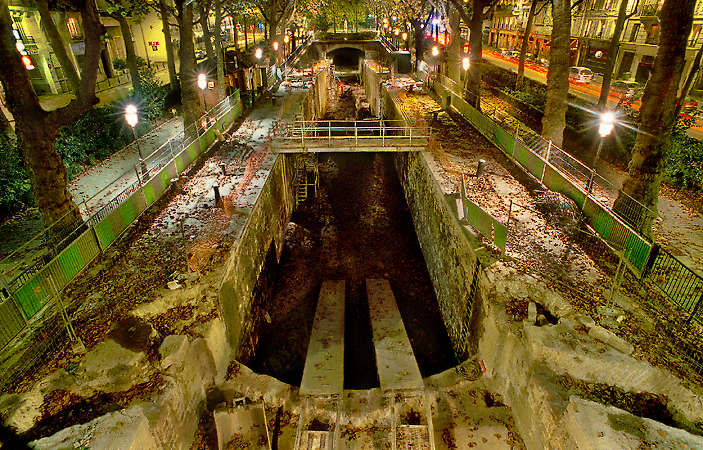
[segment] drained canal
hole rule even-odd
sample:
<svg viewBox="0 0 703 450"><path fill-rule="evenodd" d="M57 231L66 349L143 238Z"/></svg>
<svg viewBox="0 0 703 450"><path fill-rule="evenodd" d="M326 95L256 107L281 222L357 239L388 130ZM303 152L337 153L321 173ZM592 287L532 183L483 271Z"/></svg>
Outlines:
<svg viewBox="0 0 703 450"><path fill-rule="evenodd" d="M301 379L320 286L323 280L336 279L346 280L345 341L345 389L365 389L379 386L365 286L366 278L387 278L390 282L422 375L427 376L444 370L456 364L449 340L437 306L437 302L401 188L393 168L392 154L358 154L320 154L318 163L320 176L318 195L305 201L296 210L288 226L284 251L280 263L276 263L274 252L270 250L257 285L253 306L257 324L247 340L253 343L252 352L242 360L258 373L264 373L298 386Z"/></svg>

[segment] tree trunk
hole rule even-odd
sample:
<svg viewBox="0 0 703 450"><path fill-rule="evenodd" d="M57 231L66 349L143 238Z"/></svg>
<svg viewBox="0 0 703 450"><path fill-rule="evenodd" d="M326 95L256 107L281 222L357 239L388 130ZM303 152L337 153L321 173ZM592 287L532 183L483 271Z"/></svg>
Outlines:
<svg viewBox="0 0 703 450"><path fill-rule="evenodd" d="M568 79L570 63L570 50L571 0L553 0L553 25L551 39L550 61L547 85L547 95L544 113L542 120L542 135L553 142L557 146L561 147L563 142L563 133L566 123L566 116L569 84Z"/></svg>
<svg viewBox="0 0 703 450"><path fill-rule="evenodd" d="M462 63L462 58L461 54L462 48L462 44L460 36L460 27L461 19L458 14L449 14L449 29L451 40L448 50L448 76L457 83L461 83ZM452 7L447 4L448 11Z"/></svg>
<svg viewBox="0 0 703 450"><path fill-rule="evenodd" d="M703 56L703 44L697 52L691 67L684 84L682 88L677 101L676 106L674 117L678 118L681 112L681 109L685 100L688 95L691 86L693 82L698 75L699 70L701 61Z"/></svg>
<svg viewBox="0 0 703 450"><path fill-rule="evenodd" d="M211 70L215 64L216 58L212 42L212 35L209 28L208 19L210 7L209 6L209 2L199 1L199 21L203 35L203 39L208 60L208 66Z"/></svg>
<svg viewBox="0 0 703 450"><path fill-rule="evenodd" d="M49 112L43 110L32 87L28 73L23 66L15 46L7 0L0 0L0 79L5 89L7 105L15 120L16 126L15 130L19 146L22 152L26 169L32 183L35 204L40 208L44 225L49 226L61 218L63 223L72 223L81 220L80 211L68 192L65 168L54 146L54 140L60 127L74 121L99 100L95 96L95 85L101 49L101 36L106 30L101 24L94 1L87 0L80 6L85 37L85 56L80 87L76 92L76 97L68 105Z"/></svg>
<svg viewBox="0 0 703 450"><path fill-rule="evenodd" d="M141 82L139 74L133 38L127 18L118 12L118 13L113 16L118 22L122 33L125 46L126 58L128 67L132 81L132 86L135 92L141 92Z"/></svg>
<svg viewBox="0 0 703 450"><path fill-rule="evenodd" d="M418 23L413 24L414 32L414 42L413 42L415 49L415 71L418 71L419 63L423 60L424 44L424 32L423 27Z"/></svg>
<svg viewBox="0 0 703 450"><path fill-rule="evenodd" d="M245 51L249 52L248 51L248 40L247 25L245 24L243 24L244 35L245 45Z"/></svg>
<svg viewBox="0 0 703 450"><path fill-rule="evenodd" d="M481 110L480 101L481 73L482 51L482 36L483 14L483 0L473 0L473 8L470 25L470 58L471 66L469 70L469 75L468 84L471 94L468 102L473 105L476 109Z"/></svg>
<svg viewBox="0 0 703 450"><path fill-rule="evenodd" d="M169 75L170 89L173 92L177 90L176 86L178 81L175 63L175 57L169 21L170 19L169 9L166 0L159 0L159 7L162 23L167 61Z"/></svg>
<svg viewBox="0 0 703 450"><path fill-rule="evenodd" d="M522 88L524 81L525 58L529 45L529 38L534 21L534 18L536 14L538 0L532 0L527 22L520 51L520 55L515 88L518 90ZM622 0L625 4L628 0Z"/></svg>
<svg viewBox="0 0 703 450"><path fill-rule="evenodd" d="M650 212L644 213L641 219L632 217L632 202L621 192L614 205L614 210L630 220L643 234L650 237L652 220L656 217L659 189L667 151L676 119L675 111L677 95L685 60L687 41L692 25L695 0L668 0L663 3L660 15L660 39L650 78L645 87L640 110L639 129L632 152L632 158L628 167L628 175L623 183L622 191L649 208Z"/></svg>
<svg viewBox="0 0 703 450"><path fill-rule="evenodd" d="M598 102L599 109L604 109L607 105L607 101L613 74L613 72L619 48L620 40L624 28L627 15L627 7L629 2L626 0L622 0L619 9L612 37L611 36L605 70L603 74L603 79Z"/></svg>
<svg viewBox="0 0 703 450"><path fill-rule="evenodd" d="M214 37L214 43L216 56L217 72L217 76L218 96L220 100L225 97L225 88L224 65L224 59L221 34L222 20L222 9L221 0L214 0L215 16L215 26L216 34Z"/></svg>
<svg viewBox="0 0 703 450"><path fill-rule="evenodd" d="M66 48L66 44L61 37L57 28L53 20L46 0L40 0L35 3L41 19L42 27L51 46L56 56L71 87L72 91L76 92L80 87L80 76L70 58Z"/></svg>
<svg viewBox="0 0 703 450"><path fill-rule="evenodd" d="M193 38L193 4L183 5L188 0L175 0L175 4L178 12L178 20L180 31L180 39L181 41L179 50L180 68L181 101L183 110L184 124L184 129L190 137L196 131L191 125L195 124L202 113L196 86L195 63L195 54Z"/></svg>

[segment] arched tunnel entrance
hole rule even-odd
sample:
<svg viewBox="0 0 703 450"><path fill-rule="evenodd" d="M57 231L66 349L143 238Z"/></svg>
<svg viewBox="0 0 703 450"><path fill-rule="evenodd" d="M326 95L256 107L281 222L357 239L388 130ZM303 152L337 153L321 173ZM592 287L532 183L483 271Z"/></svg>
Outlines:
<svg viewBox="0 0 703 450"><path fill-rule="evenodd" d="M332 50L327 53L327 59L331 59L333 64L340 69L349 71L354 70L358 70L360 60L363 60L364 56L364 51L356 48L348 47L343 47Z"/></svg>

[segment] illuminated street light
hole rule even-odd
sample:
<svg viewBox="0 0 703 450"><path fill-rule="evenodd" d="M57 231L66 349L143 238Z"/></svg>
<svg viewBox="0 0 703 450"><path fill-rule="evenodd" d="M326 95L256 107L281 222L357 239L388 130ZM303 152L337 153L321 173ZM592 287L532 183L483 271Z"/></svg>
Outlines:
<svg viewBox="0 0 703 450"><path fill-rule="evenodd" d="M403 32L401 36L403 40L407 40L408 36L409 35L405 32Z"/></svg>
<svg viewBox="0 0 703 450"><path fill-rule="evenodd" d="M599 121L599 127L598 132L600 136L600 140L593 161L591 175L587 187L588 193L592 192L593 182L596 166L605 140L613 131L615 127L616 119L615 113L611 111L606 111L601 114Z"/></svg>
<svg viewBox="0 0 703 450"><path fill-rule="evenodd" d="M205 73L200 73L197 77L197 85L201 91L201 96L205 113L206 115L208 110L205 97L204 92L207 86L207 77Z"/></svg>
<svg viewBox="0 0 703 450"><path fill-rule="evenodd" d="M470 65L470 60L468 57L464 57L462 60L462 66L464 70L465 71L467 71L469 69Z"/></svg>
<svg viewBox="0 0 703 450"><path fill-rule="evenodd" d="M274 41L272 45L274 51L278 51L279 45L280 44L276 41Z"/></svg>
<svg viewBox="0 0 703 450"><path fill-rule="evenodd" d="M137 107L133 104L128 104L125 108L124 116L127 123L132 129L134 139L138 150L139 160L139 164L143 175L146 175L148 171L147 167L144 161L141 149L136 133L135 128L138 122L138 111ZM137 176L139 173L137 170Z"/></svg>
<svg viewBox="0 0 703 450"><path fill-rule="evenodd" d="M439 49L437 45L433 46L431 52L432 50L432 56L436 57L437 56L439 55Z"/></svg>
<svg viewBox="0 0 703 450"><path fill-rule="evenodd" d="M262 58L263 54L263 50L259 47L260 48L256 48L255 53L255 57L258 61L259 60Z"/></svg>
<svg viewBox="0 0 703 450"><path fill-rule="evenodd" d="M599 126L599 133L602 139L611 134L614 128L615 124L615 115L612 111L608 111L601 114Z"/></svg>
<svg viewBox="0 0 703 450"><path fill-rule="evenodd" d="M284 43L288 44L287 43L289 42L290 38L288 34L287 33L284 37Z"/></svg>
<svg viewBox="0 0 703 450"><path fill-rule="evenodd" d="M397 37L400 33L400 32L398 28L396 28L394 29L394 33Z"/></svg>

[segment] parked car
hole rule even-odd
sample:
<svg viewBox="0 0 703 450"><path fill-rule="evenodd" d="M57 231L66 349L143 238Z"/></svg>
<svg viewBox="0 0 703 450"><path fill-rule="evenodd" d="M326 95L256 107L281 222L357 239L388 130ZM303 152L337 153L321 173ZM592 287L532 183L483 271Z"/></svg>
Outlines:
<svg viewBox="0 0 703 450"><path fill-rule="evenodd" d="M611 84L611 92L615 94L617 97L624 98L640 98L642 91L642 86L638 83L633 81L617 80Z"/></svg>
<svg viewBox="0 0 703 450"><path fill-rule="evenodd" d="M589 83L594 79L594 74L592 70L586 67L577 67L573 66L575 67L570 67L569 74L569 79L575 82L584 83Z"/></svg>

